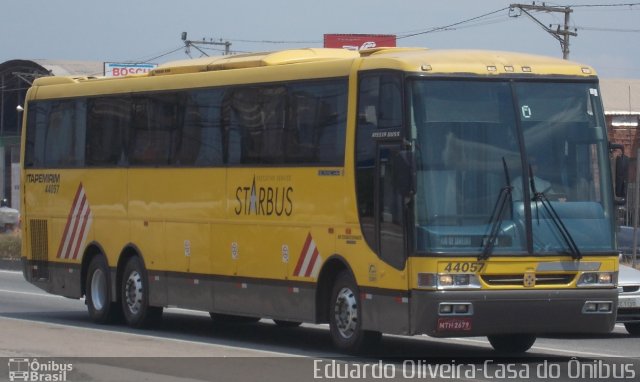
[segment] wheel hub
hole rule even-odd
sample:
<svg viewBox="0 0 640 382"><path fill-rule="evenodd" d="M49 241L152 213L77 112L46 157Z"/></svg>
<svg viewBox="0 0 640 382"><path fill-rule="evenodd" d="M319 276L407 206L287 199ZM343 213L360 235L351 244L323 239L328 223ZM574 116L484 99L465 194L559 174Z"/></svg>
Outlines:
<svg viewBox="0 0 640 382"><path fill-rule="evenodd" d="M143 290L143 286L141 276L137 271L130 272L130 274L125 284L125 299L127 306L131 313L138 314L142 306Z"/></svg>
<svg viewBox="0 0 640 382"><path fill-rule="evenodd" d="M107 303L107 289L106 276L101 269L97 269L92 273L91 284L91 301L95 310L101 311Z"/></svg>
<svg viewBox="0 0 640 382"><path fill-rule="evenodd" d="M354 292L347 287L341 289L337 296L335 303L335 308L334 312L336 325L339 333L343 338L347 339L352 337L357 329L358 321L358 313L357 300Z"/></svg>

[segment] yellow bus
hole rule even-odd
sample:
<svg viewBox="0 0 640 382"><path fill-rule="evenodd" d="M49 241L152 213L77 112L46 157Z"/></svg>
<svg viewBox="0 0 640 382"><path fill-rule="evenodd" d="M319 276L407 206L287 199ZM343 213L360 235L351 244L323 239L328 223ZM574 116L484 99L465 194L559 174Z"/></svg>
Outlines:
<svg viewBox="0 0 640 382"><path fill-rule="evenodd" d="M357 52L337 49L304 49L183 61L164 65L147 74L115 79L51 77L36 79L26 98L23 138L22 194L24 277L49 293L85 299L91 319L102 324L121 316L133 327L145 327L161 317L163 306L208 311L214 320L241 321L274 320L278 325L296 326L302 323L329 323L331 340L341 351L355 351L380 338L380 333L444 337L485 335L497 351L526 352L540 333L603 333L611 330L615 321L618 262L614 236L614 200L606 130L597 76L589 66L538 56L500 52L383 48Z"/></svg>

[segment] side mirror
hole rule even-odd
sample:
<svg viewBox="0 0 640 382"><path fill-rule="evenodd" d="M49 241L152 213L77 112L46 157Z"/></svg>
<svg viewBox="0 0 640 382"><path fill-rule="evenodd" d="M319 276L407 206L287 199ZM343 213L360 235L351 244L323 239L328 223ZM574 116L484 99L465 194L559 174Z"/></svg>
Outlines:
<svg viewBox="0 0 640 382"><path fill-rule="evenodd" d="M615 162L615 197L622 199L622 204L624 204L624 198L625 200L627 195L628 173L629 159L625 154L617 156Z"/></svg>
<svg viewBox="0 0 640 382"><path fill-rule="evenodd" d="M408 198L413 196L416 191L416 187L415 156L413 152L408 150L403 150L396 153L393 158L393 167L396 189L403 197Z"/></svg>

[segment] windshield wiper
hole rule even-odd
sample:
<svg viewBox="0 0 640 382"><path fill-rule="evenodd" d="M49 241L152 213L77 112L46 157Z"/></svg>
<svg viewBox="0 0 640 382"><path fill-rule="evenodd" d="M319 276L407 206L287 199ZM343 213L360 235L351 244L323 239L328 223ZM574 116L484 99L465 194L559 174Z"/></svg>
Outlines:
<svg viewBox="0 0 640 382"><path fill-rule="evenodd" d="M544 193L545 192L537 192L533 172L531 164L529 167L530 183L531 189L533 193L532 201L536 203L536 214L539 222L538 207L538 202L540 202L558 230L570 251L573 258L576 259L581 259L582 255L572 236L557 213L553 206Z"/></svg>
<svg viewBox="0 0 640 382"><path fill-rule="evenodd" d="M502 158L506 184L500 191L490 218L488 224L491 224L491 229L489 234L486 238L486 242L482 243L483 247L482 253L478 256L478 260L487 260L492 252L499 234L503 219L503 214L507 201L511 201L513 188L511 185L509 173L505 158ZM513 215L512 203L508 203L511 207L511 215Z"/></svg>

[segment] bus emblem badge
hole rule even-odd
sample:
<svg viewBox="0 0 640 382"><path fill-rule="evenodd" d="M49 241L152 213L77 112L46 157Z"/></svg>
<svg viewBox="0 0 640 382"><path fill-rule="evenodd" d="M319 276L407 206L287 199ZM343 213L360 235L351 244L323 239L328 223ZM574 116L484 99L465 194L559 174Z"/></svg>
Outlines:
<svg viewBox="0 0 640 382"><path fill-rule="evenodd" d="M531 270L527 270L524 275L523 283L524 287L535 287L536 282L536 278L535 271Z"/></svg>

